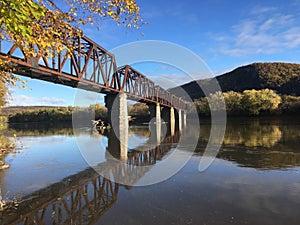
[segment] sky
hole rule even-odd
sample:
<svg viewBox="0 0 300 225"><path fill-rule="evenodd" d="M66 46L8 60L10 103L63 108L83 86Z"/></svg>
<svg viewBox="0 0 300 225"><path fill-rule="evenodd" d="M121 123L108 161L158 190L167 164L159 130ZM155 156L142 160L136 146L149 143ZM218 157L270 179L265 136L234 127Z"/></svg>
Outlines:
<svg viewBox="0 0 300 225"><path fill-rule="evenodd" d="M255 62L285 62L300 63L300 0L289 0L285 1L275 0L253 0L249 1L237 0L209 0L205 1L193 0L180 1L176 0L166 0L162 1L154 0L148 1L136 0L141 9L141 16L146 23L140 29L126 28L116 25L113 21L100 19L97 23L99 27L87 25L82 27L84 34L109 51L123 46L150 40L158 42L166 42L192 53L199 58L210 73L206 73L205 77L214 76L233 70L237 67ZM48 105L73 106L78 93L77 89L27 78L28 83L26 89L10 88L9 105ZM155 62L140 62L131 64L156 83L160 84L163 88L168 88L186 83L204 76L198 67L190 65L189 74L181 70L180 66L157 62L155 56L151 55ZM147 60L147 54L151 52L151 48L144 51L142 56ZM174 52L170 55L180 59L181 55ZM97 96L97 101L103 101L103 95ZM142 44L147 45L146 41ZM130 54L130 49L127 54Z"/></svg>

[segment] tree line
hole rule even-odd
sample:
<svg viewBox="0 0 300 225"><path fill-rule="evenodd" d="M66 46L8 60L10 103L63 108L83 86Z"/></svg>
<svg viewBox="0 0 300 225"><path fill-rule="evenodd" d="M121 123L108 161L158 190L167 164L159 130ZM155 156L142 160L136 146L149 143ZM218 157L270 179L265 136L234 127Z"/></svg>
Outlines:
<svg viewBox="0 0 300 225"><path fill-rule="evenodd" d="M88 107L71 107L73 106L65 107L34 107L30 109L17 112L13 112L8 115L8 121L11 123L34 122L57 122L55 121L64 122L71 122L74 115L78 119L83 118L87 118L94 114L95 114L95 120L99 120L107 121L108 117L108 113L107 108L99 104L93 104ZM128 106L128 115L134 118L149 117L149 109L146 103L137 103L136 104Z"/></svg>
<svg viewBox="0 0 300 225"><path fill-rule="evenodd" d="M281 95L277 94L274 90L268 89L257 90L253 89L254 90L246 90L241 93L233 91L225 92L217 92L206 97L201 98L194 101L197 111L200 116L210 116L211 111L217 111L226 110L228 116L248 116L271 115L295 115L300 112L300 97L287 95Z"/></svg>
<svg viewBox="0 0 300 225"><path fill-rule="evenodd" d="M95 119L107 120L107 109L103 106L99 104L95 104L88 107L70 107L72 106L66 107L44 108L39 108L17 112L9 115L7 120L11 123L30 122L71 122L74 115L78 118L85 118L92 114L90 113L95 113Z"/></svg>
<svg viewBox="0 0 300 225"><path fill-rule="evenodd" d="M273 115L297 115L300 111L300 97L287 95L280 95L271 89L254 90L246 90L241 93L232 91L221 93L223 92L217 92L206 97L194 100L194 105L197 110L197 113L201 116L210 116L211 111L217 111L226 110L228 116L250 116ZM64 122L71 122L74 115L78 118L86 118L95 113L95 120L99 119L107 121L107 109L103 106L99 104L95 104L88 107L71 107L39 108L12 113L8 117L8 121L12 123L29 122L55 122L59 121ZM134 119L149 118L149 107L144 103L138 103L128 106L128 115ZM191 114L192 107L190 107L190 112Z"/></svg>

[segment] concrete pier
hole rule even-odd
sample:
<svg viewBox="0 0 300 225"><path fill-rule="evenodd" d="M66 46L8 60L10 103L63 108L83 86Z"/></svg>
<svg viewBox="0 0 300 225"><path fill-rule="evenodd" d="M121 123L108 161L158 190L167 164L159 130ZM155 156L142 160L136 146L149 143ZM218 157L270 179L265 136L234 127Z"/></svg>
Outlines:
<svg viewBox="0 0 300 225"><path fill-rule="evenodd" d="M175 132L175 112L173 107L171 107L170 110L170 130L171 136L173 136Z"/></svg>
<svg viewBox="0 0 300 225"><path fill-rule="evenodd" d="M110 159L111 156L116 159L119 160L123 161L127 161L128 157L128 132L121 132L118 136L114 133L116 132L109 132L108 137L107 153L106 154L110 153L110 156L106 155L106 159Z"/></svg>
<svg viewBox="0 0 300 225"><path fill-rule="evenodd" d="M187 120L186 122L187 118L187 112L185 111L183 111L183 125L184 129L186 126Z"/></svg>
<svg viewBox="0 0 300 225"><path fill-rule="evenodd" d="M182 110L179 109L178 112L178 128L180 132L182 129Z"/></svg>
<svg viewBox="0 0 300 225"><path fill-rule="evenodd" d="M161 108L159 103L155 103L157 104L150 104L149 106L150 116L152 120L155 116L155 121L152 122L159 123L160 125L161 121Z"/></svg>
<svg viewBox="0 0 300 225"><path fill-rule="evenodd" d="M107 94L105 98L105 104L108 110L108 120L112 127L112 130L117 138L119 139L120 143L120 159L125 160L127 160L128 144L128 133L129 125L128 118L127 99L127 95L124 93L120 93L118 94Z"/></svg>
<svg viewBox="0 0 300 225"><path fill-rule="evenodd" d="M170 133L172 136L175 132L175 126L176 122L175 115L175 109L172 107L168 108L170 107L164 107L161 114L163 121L167 123L167 127L168 133Z"/></svg>

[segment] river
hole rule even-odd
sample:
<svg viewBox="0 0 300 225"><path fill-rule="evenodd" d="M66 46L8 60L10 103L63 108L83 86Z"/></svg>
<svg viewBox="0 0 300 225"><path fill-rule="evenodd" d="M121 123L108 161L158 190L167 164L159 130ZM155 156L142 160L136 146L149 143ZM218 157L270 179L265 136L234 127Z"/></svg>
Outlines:
<svg viewBox="0 0 300 225"><path fill-rule="evenodd" d="M161 166L166 158L171 157L179 146L181 135L199 128L188 125L187 129L172 135L166 133L161 144L148 151L151 134L148 126L139 126L131 127L128 136L129 151L125 160L126 167L119 168L123 177L126 170L136 165L147 168L119 184L110 180L112 168L106 175L97 173L89 166L104 165L99 170L108 169L107 158L109 154L118 159L122 155L115 137L105 132L101 134L87 129L82 129L82 132L74 134L72 126L68 124L50 125L25 124L11 125L8 129L1 131L4 136L15 138L18 150L1 156L11 167L0 171L0 185L2 202L15 202L14 207L0 211L0 224L150 224L162 225L169 224L209 224L213 225L232 224L280 225L284 224L295 225L300 222L300 120L295 118L287 119L265 119L236 119L228 121L222 146L213 162L206 170L199 172L198 168L210 135L210 125L208 121L201 121L199 139L195 149L182 149L181 154L194 150L185 164L173 175L156 184L139 186L135 185ZM89 156L85 155L87 150L82 150L82 145L98 149L96 153L88 152ZM167 162L176 165L178 159ZM169 165L165 169L173 166Z"/></svg>

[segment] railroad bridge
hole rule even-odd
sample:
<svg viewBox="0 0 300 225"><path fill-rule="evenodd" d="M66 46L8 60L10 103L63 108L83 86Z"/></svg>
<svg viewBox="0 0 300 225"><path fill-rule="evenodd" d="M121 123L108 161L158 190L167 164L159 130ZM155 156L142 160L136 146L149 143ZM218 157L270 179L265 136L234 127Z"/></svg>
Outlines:
<svg viewBox="0 0 300 225"><path fill-rule="evenodd" d="M0 42L0 58L9 62L14 70L14 73L23 76L55 83L99 93L106 94L105 99L106 106L111 114L109 117L115 119L115 126L121 129L128 127L127 110L127 99L143 102L149 105L151 117L156 118L156 123L161 123L161 112L163 107L168 116L163 118L169 122L173 127L177 120L177 126L180 128L185 125L187 105L183 100L169 92L153 82L146 76L128 65L117 67L115 56L111 53L87 37L69 37L71 43L73 43L73 47L71 51L64 50L59 53L52 52L50 57L44 49L40 49L36 46L32 47L35 52L35 57L27 57L19 46L14 43ZM114 105L117 109L113 110Z"/></svg>

